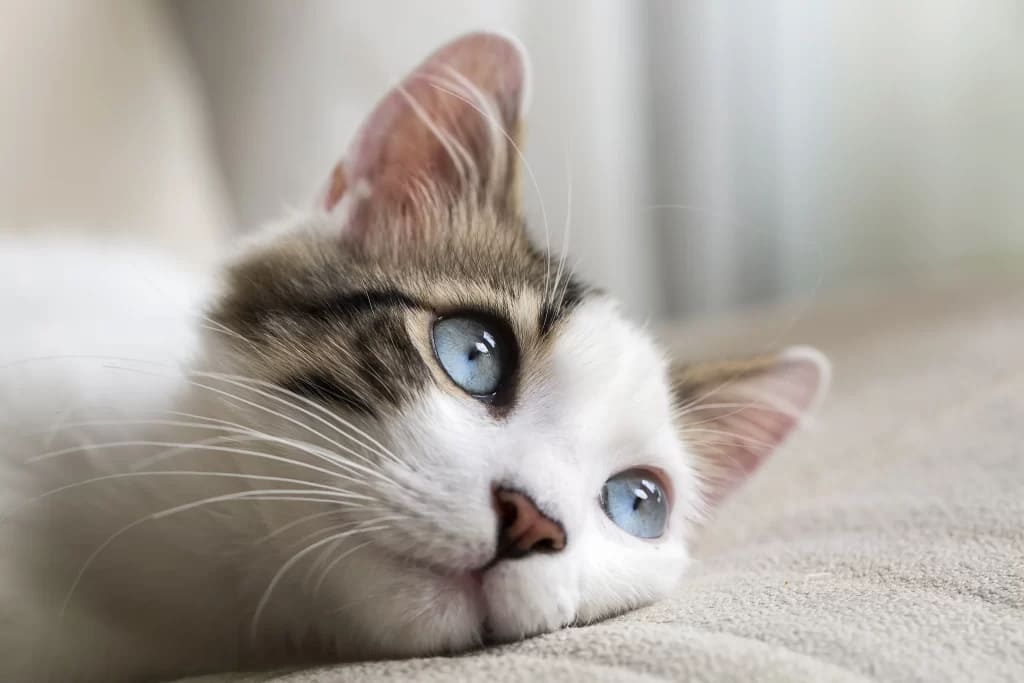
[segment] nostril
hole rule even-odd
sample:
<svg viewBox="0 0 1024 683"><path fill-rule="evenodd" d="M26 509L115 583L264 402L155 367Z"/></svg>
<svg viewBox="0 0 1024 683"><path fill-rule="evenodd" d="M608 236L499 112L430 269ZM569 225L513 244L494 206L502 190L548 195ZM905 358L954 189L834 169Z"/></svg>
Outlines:
<svg viewBox="0 0 1024 683"><path fill-rule="evenodd" d="M567 537L560 523L540 511L535 502L528 496L523 493L509 489L496 488L494 492L494 507L498 520L498 558L517 558L536 552L548 553L561 551L565 546Z"/></svg>
<svg viewBox="0 0 1024 683"><path fill-rule="evenodd" d="M535 543L532 549L535 552L547 552L545 553L555 552L561 548L556 549L554 540L548 538L544 538Z"/></svg>
<svg viewBox="0 0 1024 683"><path fill-rule="evenodd" d="M516 505L508 501L504 501L499 499L496 505L499 521L501 528L513 525L517 518L518 514Z"/></svg>

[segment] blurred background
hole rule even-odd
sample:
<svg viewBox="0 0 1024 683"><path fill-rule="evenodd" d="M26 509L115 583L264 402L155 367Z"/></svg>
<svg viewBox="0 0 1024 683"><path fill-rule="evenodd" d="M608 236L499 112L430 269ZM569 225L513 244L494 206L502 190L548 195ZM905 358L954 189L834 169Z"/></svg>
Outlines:
<svg viewBox="0 0 1024 683"><path fill-rule="evenodd" d="M101 239L147 240L193 259L214 253L219 242L311 200L365 114L393 83L428 53L459 33L484 27L517 34L531 54L534 75L526 154L541 189L524 186L528 211L538 236L548 215L554 248L567 248L578 269L620 296L637 317L655 320L710 314L862 286L898 287L922 280L1024 269L1024 4L1018 0L821 1L549 0L440 1L272 0L0 0L0 232L77 229Z"/></svg>

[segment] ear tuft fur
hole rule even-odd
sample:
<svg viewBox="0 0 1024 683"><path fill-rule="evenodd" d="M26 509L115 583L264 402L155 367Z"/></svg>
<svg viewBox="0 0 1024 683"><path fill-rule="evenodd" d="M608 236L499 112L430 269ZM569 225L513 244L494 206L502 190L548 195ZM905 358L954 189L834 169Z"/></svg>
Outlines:
<svg viewBox="0 0 1024 683"><path fill-rule="evenodd" d="M700 471L706 484L707 499L712 504L718 502L746 480L814 411L827 392L831 374L829 361L821 352L810 347L794 346L774 355L680 366L673 369L674 388L679 405L678 416L681 434L702 460Z"/></svg>
<svg viewBox="0 0 1024 683"><path fill-rule="evenodd" d="M479 32L465 35L437 50L385 96L364 123L343 159L336 166L320 199L323 208L338 218L347 237L366 238L390 225L414 226L427 204L432 211L456 201L494 204L500 209L518 210L517 184L521 120L528 91L528 65L520 42L500 34ZM413 229L412 236L423 236Z"/></svg>

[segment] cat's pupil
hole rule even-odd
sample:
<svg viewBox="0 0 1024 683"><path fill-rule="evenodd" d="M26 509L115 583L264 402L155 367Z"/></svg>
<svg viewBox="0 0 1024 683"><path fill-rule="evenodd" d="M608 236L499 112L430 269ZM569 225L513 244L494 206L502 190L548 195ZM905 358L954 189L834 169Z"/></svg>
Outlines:
<svg viewBox="0 0 1024 683"><path fill-rule="evenodd" d="M474 346L470 351L468 355L468 359L472 361L476 360L478 356L489 353L489 349L481 342L477 342Z"/></svg>

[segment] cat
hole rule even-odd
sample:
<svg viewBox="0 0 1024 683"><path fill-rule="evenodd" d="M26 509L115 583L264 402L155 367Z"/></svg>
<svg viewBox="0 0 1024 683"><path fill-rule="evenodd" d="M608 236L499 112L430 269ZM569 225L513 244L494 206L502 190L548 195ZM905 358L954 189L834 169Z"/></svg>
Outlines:
<svg viewBox="0 0 1024 683"><path fill-rule="evenodd" d="M0 250L4 336L0 349L0 680L145 680L320 662L452 653L595 621L651 602L671 592L688 566L692 536L718 502L752 473L813 408L825 391L830 366L820 353L805 346L722 363L675 363L603 293L530 241L519 203L520 150L528 77L525 55L514 38L476 32L456 39L427 58L373 110L311 209L264 230L240 246L209 281L141 252L62 244L32 246L7 241Z"/></svg>

